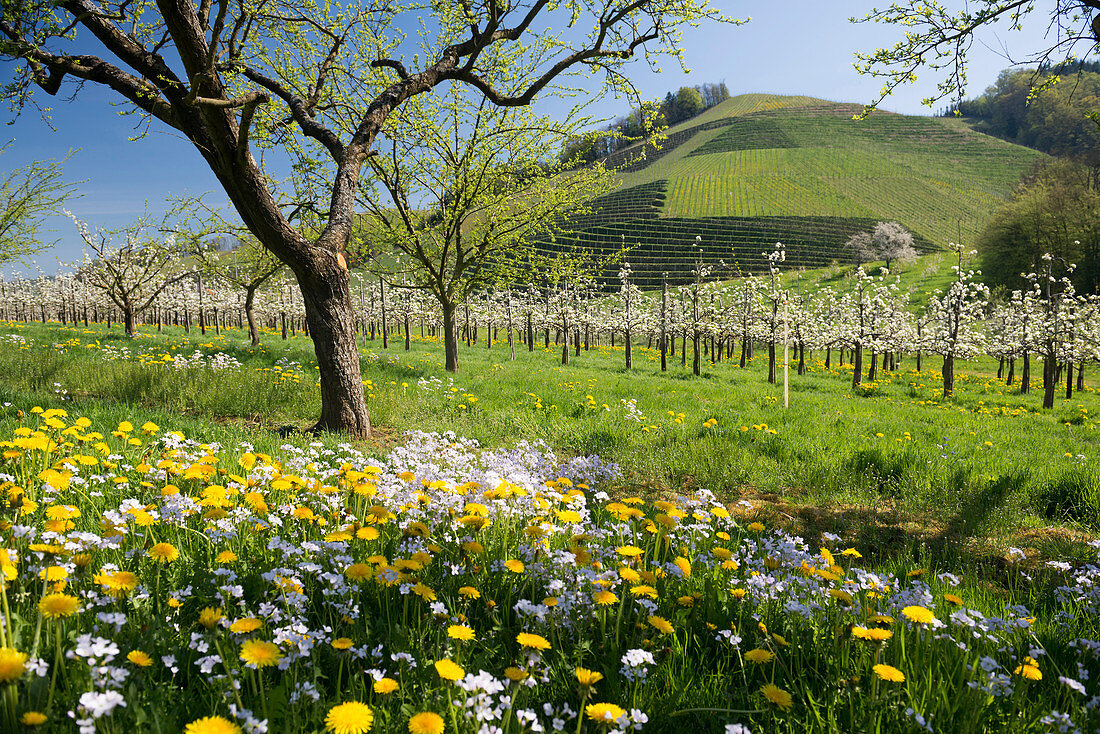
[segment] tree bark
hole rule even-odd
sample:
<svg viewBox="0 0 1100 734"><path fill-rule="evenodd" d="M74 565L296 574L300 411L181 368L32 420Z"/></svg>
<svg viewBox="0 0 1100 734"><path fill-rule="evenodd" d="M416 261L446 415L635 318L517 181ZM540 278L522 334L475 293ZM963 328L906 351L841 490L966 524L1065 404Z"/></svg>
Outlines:
<svg viewBox="0 0 1100 734"><path fill-rule="evenodd" d="M254 310L254 304L255 288L246 290L245 309L245 313L247 318L250 340L251 345L255 347L260 345L260 340L258 328Z"/></svg>
<svg viewBox="0 0 1100 734"><path fill-rule="evenodd" d="M943 398L949 398L953 395L954 383L954 355L945 355L942 373L943 377Z"/></svg>
<svg viewBox="0 0 1100 734"><path fill-rule="evenodd" d="M296 273L304 302L309 336L313 341L318 363L322 404L321 415L314 427L315 431L343 432L355 436L371 436L371 427L363 386L348 272L337 257L318 258L312 273Z"/></svg>
<svg viewBox="0 0 1100 734"><path fill-rule="evenodd" d="M445 303L441 305L443 324L443 330L445 353L445 370L452 373L458 373L458 337L455 318L457 309L455 305Z"/></svg>
<svg viewBox="0 0 1100 734"><path fill-rule="evenodd" d="M1048 353L1044 358L1044 371L1043 375L1044 383L1044 392L1043 409L1052 409L1054 404L1054 396L1056 384L1055 379L1056 366L1054 358Z"/></svg>

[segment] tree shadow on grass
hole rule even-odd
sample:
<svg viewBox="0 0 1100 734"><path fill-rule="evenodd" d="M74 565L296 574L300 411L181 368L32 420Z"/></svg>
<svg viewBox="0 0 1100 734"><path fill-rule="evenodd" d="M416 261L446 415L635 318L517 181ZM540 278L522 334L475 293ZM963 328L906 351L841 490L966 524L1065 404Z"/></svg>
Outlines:
<svg viewBox="0 0 1100 734"><path fill-rule="evenodd" d="M873 504L800 505L787 502L776 496L754 497L755 514L773 524L806 538L812 548L815 543L825 544L824 533L839 535L842 543L855 547L863 554L867 566L897 566L901 568L963 569L999 586L1018 581L1019 565L1009 560L1006 551L1009 546L1020 546L1028 556L1022 567L1036 567L1046 560L1086 559L1095 555L1088 543L1094 538L1087 530L1062 527L1036 528L1006 527L1000 516L1013 496L1026 485L1028 473L1020 471L998 477L965 496L960 504L951 511L927 510L915 513L899 510L887 497Z"/></svg>

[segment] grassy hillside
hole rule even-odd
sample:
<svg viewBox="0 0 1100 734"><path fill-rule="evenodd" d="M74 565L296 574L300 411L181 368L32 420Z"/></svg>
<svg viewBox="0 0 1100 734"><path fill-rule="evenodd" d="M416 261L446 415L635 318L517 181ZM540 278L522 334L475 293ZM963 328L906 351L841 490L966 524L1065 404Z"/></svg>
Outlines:
<svg viewBox="0 0 1100 734"><path fill-rule="evenodd" d="M655 282L662 272L688 273L696 234L702 237L706 260L735 262L745 271L761 268L760 253L780 241L787 245L788 261L794 267L820 268L839 258L839 247L850 235L880 220L897 220L914 232L922 251L936 250L951 240L972 241L990 213L1011 190L1020 175L1042 154L974 131L954 120L879 112L863 122L851 118L861 107L810 98L754 94L734 97L695 118L670 128L663 146L626 149L609 162L623 166L623 188L597 202L595 214L572 221L572 234L558 240L600 248L619 246L622 234L635 247L628 259L644 281Z"/></svg>

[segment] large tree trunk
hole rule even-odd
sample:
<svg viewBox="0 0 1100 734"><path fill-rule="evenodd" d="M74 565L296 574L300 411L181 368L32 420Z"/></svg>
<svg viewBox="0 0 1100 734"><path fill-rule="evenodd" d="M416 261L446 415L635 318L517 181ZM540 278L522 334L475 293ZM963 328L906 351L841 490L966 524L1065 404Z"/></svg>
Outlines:
<svg viewBox="0 0 1100 734"><path fill-rule="evenodd" d="M135 324L135 316L132 308L125 307L123 308L125 332L129 337L134 337L136 333Z"/></svg>
<svg viewBox="0 0 1100 734"><path fill-rule="evenodd" d="M356 342L355 313L352 304L348 273L336 257L324 259L327 267L318 262L312 273L298 273L298 280L304 303L309 335L313 341L319 370L322 404L321 415L313 430L343 432L355 436L371 436L371 427L363 387L359 354Z"/></svg>

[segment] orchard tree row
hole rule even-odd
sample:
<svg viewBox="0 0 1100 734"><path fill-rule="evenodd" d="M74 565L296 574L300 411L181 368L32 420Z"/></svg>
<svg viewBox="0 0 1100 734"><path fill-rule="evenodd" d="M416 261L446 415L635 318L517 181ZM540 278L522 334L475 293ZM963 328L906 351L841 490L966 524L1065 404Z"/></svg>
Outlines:
<svg viewBox="0 0 1100 734"><path fill-rule="evenodd" d="M410 279L399 280L356 271L350 278L356 330L364 341L380 339L386 349L394 338L408 350L415 335L443 340L448 369L458 371L458 346L506 349L513 360L517 349L558 348L564 365L596 346L622 346L627 369L632 367L636 345L659 351L662 371L677 362L701 375L704 363L736 362L743 369L758 348L766 350L769 381L775 383L783 346L793 349L799 375L813 352L823 353L825 368L850 363L854 388L897 366L908 355L921 372L930 354L939 357L945 398L952 396L956 364L986 353L1000 360L999 376L1027 393L1033 373L1041 370L1045 407L1053 407L1056 387L1064 381L1067 398L1083 386L1086 366L1100 359L1100 298L1078 294L1071 279L1073 265L1046 255L1041 271L1024 274L1030 286L995 302L965 260L971 253L952 243L954 280L919 309L886 268L874 276L860 265L841 287L821 286L808 295L794 291L783 277L783 246L764 254L769 274L730 279L719 267L696 262L694 282L644 294L633 282L629 264L622 264L617 288L600 287L594 276L604 264L558 258L537 281L500 283L471 293L453 308L444 310L436 297ZM193 256L159 259L126 257L124 243L55 277L38 276L0 283L0 319L123 324L131 334L139 317L161 329L168 324L202 331L247 326L252 344L259 345L261 325L285 338L310 329L301 292L260 247L247 245L227 254L201 249Z"/></svg>

